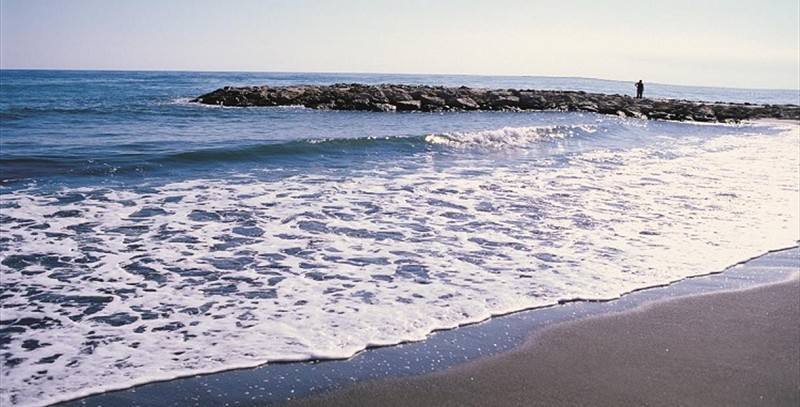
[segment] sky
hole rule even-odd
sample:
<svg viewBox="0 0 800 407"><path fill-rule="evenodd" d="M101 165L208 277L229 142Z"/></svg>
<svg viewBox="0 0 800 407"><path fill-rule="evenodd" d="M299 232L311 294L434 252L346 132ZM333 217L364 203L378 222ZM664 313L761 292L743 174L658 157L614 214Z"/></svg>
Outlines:
<svg viewBox="0 0 800 407"><path fill-rule="evenodd" d="M404 0L381 1L241 0L221 1L203 0L0 0L0 68L235 71L418 73L571 76L678 84L758 88L800 89L800 0L725 1L719 0L640 0L630 1L528 0L462 1Z"/></svg>

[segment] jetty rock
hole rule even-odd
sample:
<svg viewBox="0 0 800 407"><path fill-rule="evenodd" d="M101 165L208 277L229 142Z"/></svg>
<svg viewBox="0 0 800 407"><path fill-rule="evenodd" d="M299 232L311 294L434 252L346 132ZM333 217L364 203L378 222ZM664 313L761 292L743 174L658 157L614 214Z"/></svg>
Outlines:
<svg viewBox="0 0 800 407"><path fill-rule="evenodd" d="M519 89L494 89L416 85L385 84L375 85L340 83L331 85L257 86L234 87L227 86L195 98L193 102L210 105L243 107L260 106L302 106L315 109L387 112L407 112L411 111L434 112L465 111L579 111L649 119L708 122L738 122L744 120L766 118L800 120L800 105L765 105L746 103L706 102L671 99L636 99L626 95L590 93L579 91L562 91Z"/></svg>

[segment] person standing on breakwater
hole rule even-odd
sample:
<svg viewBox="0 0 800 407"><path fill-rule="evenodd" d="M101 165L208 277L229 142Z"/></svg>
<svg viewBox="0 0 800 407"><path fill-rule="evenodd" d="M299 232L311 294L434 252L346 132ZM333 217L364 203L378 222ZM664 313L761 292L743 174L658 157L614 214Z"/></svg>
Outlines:
<svg viewBox="0 0 800 407"><path fill-rule="evenodd" d="M636 98L641 98L643 97L644 85L641 79L636 83L635 82L636 94Z"/></svg>

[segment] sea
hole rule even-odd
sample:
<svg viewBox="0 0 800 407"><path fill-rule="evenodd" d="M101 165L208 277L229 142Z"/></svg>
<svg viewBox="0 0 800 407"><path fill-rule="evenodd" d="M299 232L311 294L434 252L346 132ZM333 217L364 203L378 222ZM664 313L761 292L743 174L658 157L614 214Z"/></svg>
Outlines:
<svg viewBox="0 0 800 407"><path fill-rule="evenodd" d="M1 70L0 85L0 405L38 406L144 383L275 362L346 358L368 347L421 340L434 331L482 321L493 316L575 300L611 299L632 291L722 269L767 251L796 245L800 239L800 134L797 123L762 121L733 124L704 124L646 120L576 112L512 112L384 113L310 110L299 106L245 108L211 107L189 102L192 98L223 86L355 83L394 83L503 88L526 88L633 94L635 78L628 82L579 78L437 75ZM646 97L775 104L800 104L799 90L757 90L649 84L645 77Z"/></svg>

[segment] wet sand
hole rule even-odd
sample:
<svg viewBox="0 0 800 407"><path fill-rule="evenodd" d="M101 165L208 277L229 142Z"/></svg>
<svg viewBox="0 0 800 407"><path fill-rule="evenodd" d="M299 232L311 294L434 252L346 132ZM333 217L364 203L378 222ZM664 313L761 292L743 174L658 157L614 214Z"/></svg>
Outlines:
<svg viewBox="0 0 800 407"><path fill-rule="evenodd" d="M291 406L666 406L800 406L800 279L796 274L790 281L743 290L692 296L656 302L624 312L593 317L559 324L534 334L524 344L509 352L473 361L433 374L359 383L333 392L291 402Z"/></svg>

